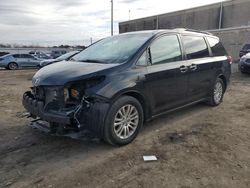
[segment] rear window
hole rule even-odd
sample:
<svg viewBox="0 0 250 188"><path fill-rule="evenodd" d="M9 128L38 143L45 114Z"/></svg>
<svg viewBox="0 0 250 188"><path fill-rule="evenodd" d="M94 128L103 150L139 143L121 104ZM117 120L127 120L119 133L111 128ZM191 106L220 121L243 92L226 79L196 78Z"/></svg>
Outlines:
<svg viewBox="0 0 250 188"><path fill-rule="evenodd" d="M219 40L220 39L209 37L207 37L207 39L213 54L213 56L225 56L227 53L225 49Z"/></svg>
<svg viewBox="0 0 250 188"><path fill-rule="evenodd" d="M186 35L182 36L182 39L184 47L186 53L187 59L193 59L209 57L209 53L207 45L203 37L197 36L184 36Z"/></svg>

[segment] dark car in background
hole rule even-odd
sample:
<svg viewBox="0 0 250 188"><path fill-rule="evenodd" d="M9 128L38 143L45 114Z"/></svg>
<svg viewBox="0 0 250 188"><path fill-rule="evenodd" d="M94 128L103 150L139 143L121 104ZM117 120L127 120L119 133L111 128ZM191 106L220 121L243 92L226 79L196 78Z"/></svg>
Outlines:
<svg viewBox="0 0 250 188"><path fill-rule="evenodd" d="M228 84L231 73L231 59L227 54L219 39L211 34L184 29L176 29L174 30L161 30L134 32L122 34L104 39L94 44L73 57L71 62L61 62L47 66L37 72L32 79L32 90L24 93L23 98L23 105L34 119L39 118L33 122L32 126L52 134L67 135L80 132L87 129L104 139L108 143L116 145L123 145L132 142L136 137L145 121L174 110L199 102L205 102L215 107L221 103ZM40 118L44 123L41 123Z"/></svg>
<svg viewBox="0 0 250 188"><path fill-rule="evenodd" d="M250 52L250 42L249 44L245 44L242 48L239 53L239 57L241 57L245 55Z"/></svg>
<svg viewBox="0 0 250 188"><path fill-rule="evenodd" d="M241 57L239 62L238 65L239 71L243 73L250 73L250 53L247 53L247 54Z"/></svg>
<svg viewBox="0 0 250 188"><path fill-rule="evenodd" d="M3 67L7 69L12 70L18 69L22 67L37 67L40 63L41 61L42 60L32 55L28 54L8 54L1 57L0 58L0 67Z"/></svg>
<svg viewBox="0 0 250 188"><path fill-rule="evenodd" d="M66 61L70 60L73 56L79 53L81 51L72 51L70 52L69 52L55 59L49 59L41 61L39 67L43 67L57 62L63 61L65 60Z"/></svg>

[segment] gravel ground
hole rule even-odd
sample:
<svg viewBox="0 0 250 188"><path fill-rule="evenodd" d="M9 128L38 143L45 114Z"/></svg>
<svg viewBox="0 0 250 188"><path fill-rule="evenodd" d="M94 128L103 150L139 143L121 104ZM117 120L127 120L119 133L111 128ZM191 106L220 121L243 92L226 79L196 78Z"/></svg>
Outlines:
<svg viewBox="0 0 250 188"><path fill-rule="evenodd" d="M192 187L218 187L233 188L250 187L250 86L250 76L239 73L234 64L231 82L222 104L218 107L210 107L203 104L198 104L158 118L146 124L136 140L132 143L123 147L112 147L100 141L87 138L83 141L59 137L53 137L32 129L28 125L29 120L20 116L24 110L21 103L22 94L30 87L31 79L36 70L24 70L12 71L0 70L0 171L0 187L105 187L109 188L116 187L168 187L172 188L179 187L185 188ZM143 162L142 155L156 155L158 160L154 162Z"/></svg>

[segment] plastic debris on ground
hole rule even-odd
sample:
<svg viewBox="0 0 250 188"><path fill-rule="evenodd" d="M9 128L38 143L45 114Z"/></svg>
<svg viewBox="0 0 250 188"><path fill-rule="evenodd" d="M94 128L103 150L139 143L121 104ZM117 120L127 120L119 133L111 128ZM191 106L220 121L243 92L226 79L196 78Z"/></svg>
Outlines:
<svg viewBox="0 0 250 188"><path fill-rule="evenodd" d="M146 161L157 161L157 157L153 155L149 155L151 156L143 156L143 160Z"/></svg>

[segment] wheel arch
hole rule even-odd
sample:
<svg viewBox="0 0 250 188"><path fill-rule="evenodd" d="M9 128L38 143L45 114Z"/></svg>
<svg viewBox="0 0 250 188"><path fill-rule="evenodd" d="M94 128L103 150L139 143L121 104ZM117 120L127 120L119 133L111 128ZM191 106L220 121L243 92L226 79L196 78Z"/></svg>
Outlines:
<svg viewBox="0 0 250 188"><path fill-rule="evenodd" d="M145 96L138 91L134 90L128 90L124 91L115 96L112 101L114 102L115 101L119 98L123 96L130 96L136 99L137 100L138 100L142 107L143 111L144 121L148 118L148 111L149 111L147 107L148 106L145 99Z"/></svg>
<svg viewBox="0 0 250 188"><path fill-rule="evenodd" d="M219 77L217 78L220 78L223 82L225 86L225 91L227 88L227 81L226 77L222 74L221 74L217 76Z"/></svg>
<svg viewBox="0 0 250 188"><path fill-rule="evenodd" d="M9 66L11 63L15 63L17 66L18 68L19 66L19 64L18 63L14 61L10 61L9 64L8 62L6 68L9 68Z"/></svg>

